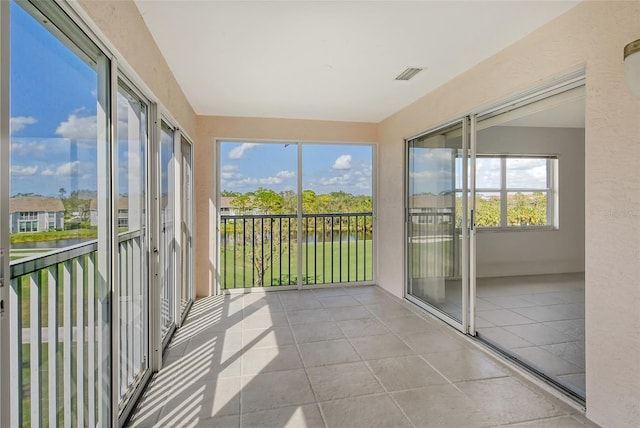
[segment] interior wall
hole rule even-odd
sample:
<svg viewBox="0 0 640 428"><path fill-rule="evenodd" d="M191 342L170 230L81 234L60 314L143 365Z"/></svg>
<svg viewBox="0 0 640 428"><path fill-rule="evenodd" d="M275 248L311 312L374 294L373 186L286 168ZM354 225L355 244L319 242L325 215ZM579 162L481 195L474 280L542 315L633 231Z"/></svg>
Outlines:
<svg viewBox="0 0 640 428"><path fill-rule="evenodd" d="M379 285L401 297L404 286L404 265L397 257L404 252L404 139L452 119L483 108L584 67L586 71L586 138L585 155L586 199L585 220L587 416L602 426L635 427L640 418L640 288L637 284L640 277L640 113L640 100L634 99L624 83L623 47L640 36L640 2L586 1L490 58L480 63L382 122L379 129L379 156L385 166L379 170L378 203L383 208L378 212Z"/></svg>
<svg viewBox="0 0 640 428"><path fill-rule="evenodd" d="M195 272L197 297L214 294L219 277L217 266L217 191L217 168L216 141L223 139L241 139L247 141L257 140L276 141L340 142L347 143L375 143L377 139L377 124L365 123L278 119L201 116L198 119L198 138L199 144L197 154L194 159L195 183L195 218L198 237L195 247Z"/></svg>
<svg viewBox="0 0 640 428"><path fill-rule="evenodd" d="M144 85L143 89L151 91L157 102L161 103L167 111L178 123L177 125L193 138L196 133L196 115L160 51L133 1L129 0L78 0L77 4L81 7L81 11L97 26L97 31L110 48L114 48L127 64L122 64L127 71L135 75Z"/></svg>
<svg viewBox="0 0 640 428"><path fill-rule="evenodd" d="M477 272L479 277L485 277L577 272L583 272L585 265L585 196L584 175L585 169L584 140L584 129L569 128L518 127L496 126L478 131L478 154L501 154L558 155L558 192L559 226L558 230L524 231L484 231L477 229Z"/></svg>

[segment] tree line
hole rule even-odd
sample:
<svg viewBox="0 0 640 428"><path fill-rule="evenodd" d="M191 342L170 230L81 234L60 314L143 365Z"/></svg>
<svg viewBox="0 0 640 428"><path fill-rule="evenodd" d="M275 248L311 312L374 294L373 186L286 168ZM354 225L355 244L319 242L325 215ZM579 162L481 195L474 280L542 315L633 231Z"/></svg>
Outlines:
<svg viewBox="0 0 640 428"><path fill-rule="evenodd" d="M291 190L279 192L261 187L254 191L243 193L224 190L221 195L225 197L231 197L230 205L240 214L258 211L262 214L289 214L297 212L298 205L297 194ZM355 195L342 191L319 194L312 190L304 190L301 195L303 212L316 214L337 213L359 213L372 211L372 197L365 195Z"/></svg>

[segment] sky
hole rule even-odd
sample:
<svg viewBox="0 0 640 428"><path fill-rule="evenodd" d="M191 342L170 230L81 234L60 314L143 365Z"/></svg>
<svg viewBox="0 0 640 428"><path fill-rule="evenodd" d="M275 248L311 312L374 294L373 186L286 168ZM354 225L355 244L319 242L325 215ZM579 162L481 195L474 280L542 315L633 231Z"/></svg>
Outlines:
<svg viewBox="0 0 640 428"><path fill-rule="evenodd" d="M297 144L279 143L233 142L221 142L220 151L221 158L220 181L222 190L244 193L263 187L279 192L290 190L297 191L298 163ZM372 171L373 149L372 145L315 144L302 144L302 178L303 190L312 190L319 194L342 191L356 195L372 195Z"/></svg>
<svg viewBox="0 0 640 428"><path fill-rule="evenodd" d="M412 147L409 152L410 169L409 174L409 191L410 195L425 193L439 194L451 192L462 188L462 162L457 149ZM547 163L546 158L523 157L515 157L506 159L506 187L514 189L547 189ZM500 189L502 180L501 161L498 157L484 156L479 155L476 160L476 189L480 190L485 189Z"/></svg>
<svg viewBox="0 0 640 428"><path fill-rule="evenodd" d="M11 1L11 184L11 194L32 193L55 196L63 186L69 194L73 188L96 190L96 97L97 79L96 72L50 34L19 6Z"/></svg>

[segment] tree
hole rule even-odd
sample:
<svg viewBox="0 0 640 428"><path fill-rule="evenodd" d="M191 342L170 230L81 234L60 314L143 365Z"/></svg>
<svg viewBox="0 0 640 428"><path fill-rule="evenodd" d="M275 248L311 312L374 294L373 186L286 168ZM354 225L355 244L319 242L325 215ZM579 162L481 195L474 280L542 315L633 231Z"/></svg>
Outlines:
<svg viewBox="0 0 640 428"><path fill-rule="evenodd" d="M248 211L252 210L252 201L253 195L249 193L240 195L235 196L230 202L230 204L239 214L244 215Z"/></svg>

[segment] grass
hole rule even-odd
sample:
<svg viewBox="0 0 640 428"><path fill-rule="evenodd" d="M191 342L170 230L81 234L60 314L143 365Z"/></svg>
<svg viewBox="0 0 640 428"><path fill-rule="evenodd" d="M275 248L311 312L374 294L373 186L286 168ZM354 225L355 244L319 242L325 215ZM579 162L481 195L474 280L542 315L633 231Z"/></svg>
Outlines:
<svg viewBox="0 0 640 428"><path fill-rule="evenodd" d="M51 241L67 239L93 239L97 238L97 228L90 228L88 229L78 229L57 231L39 232L35 232L15 233L10 235L10 244L47 241Z"/></svg>
<svg viewBox="0 0 640 428"><path fill-rule="evenodd" d="M319 243L302 244L302 270L303 284L320 284L338 282L368 281L373 279L372 260L372 240L360 240L359 242L347 241L323 244ZM249 246L244 248L238 245L235 249L231 248L221 254L222 267L220 277L224 289L253 287L258 274L254 268ZM275 256L265 273L263 286L297 285L297 266L298 260L297 245L292 245L289 252L289 246L282 246L282 257L278 249L274 247ZM265 255L271 250L269 246L265 244ZM356 247L359 259L356 262Z"/></svg>

